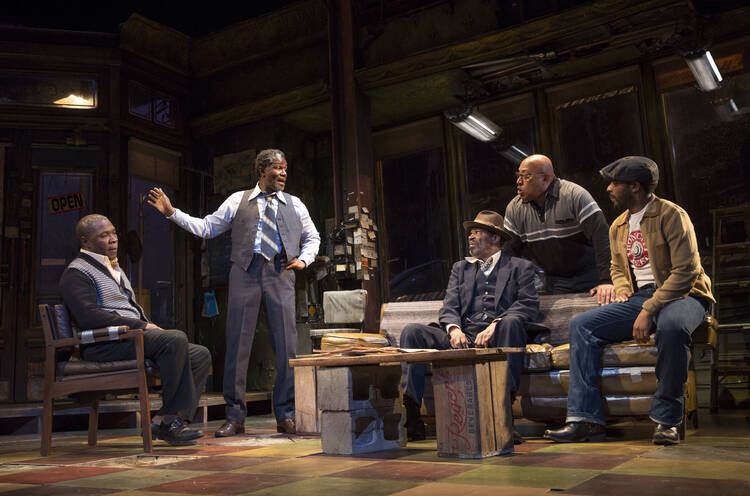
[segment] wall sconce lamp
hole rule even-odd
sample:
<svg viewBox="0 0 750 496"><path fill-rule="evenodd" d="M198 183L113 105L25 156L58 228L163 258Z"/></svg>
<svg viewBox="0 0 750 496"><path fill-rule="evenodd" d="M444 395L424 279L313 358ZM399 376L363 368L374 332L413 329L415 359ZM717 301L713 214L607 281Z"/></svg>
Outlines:
<svg viewBox="0 0 750 496"><path fill-rule="evenodd" d="M513 145L509 144L504 138L503 129L478 111L471 104L467 104L462 107L449 111L444 112L445 117L454 125L471 136L479 140L490 144L495 151L513 163L518 164L529 155Z"/></svg>
<svg viewBox="0 0 750 496"><path fill-rule="evenodd" d="M709 50L702 49L695 52L689 53L684 55L685 61L693 74L700 89L705 92L716 90L720 87L723 79L719 70Z"/></svg>

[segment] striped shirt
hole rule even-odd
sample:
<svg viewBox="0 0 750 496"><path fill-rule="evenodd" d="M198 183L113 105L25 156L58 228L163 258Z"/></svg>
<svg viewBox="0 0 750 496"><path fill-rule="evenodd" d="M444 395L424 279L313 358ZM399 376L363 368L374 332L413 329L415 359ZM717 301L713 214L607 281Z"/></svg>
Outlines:
<svg viewBox="0 0 750 496"><path fill-rule="evenodd" d="M540 208L532 202L522 200L518 195L510 201L505 211L504 226L515 238L503 248L511 254L530 259L542 268L549 276L566 277L573 277L596 266L600 275L600 282L610 282L610 254L607 223L598 205L588 191L572 182L555 178L547 189L544 208Z"/></svg>

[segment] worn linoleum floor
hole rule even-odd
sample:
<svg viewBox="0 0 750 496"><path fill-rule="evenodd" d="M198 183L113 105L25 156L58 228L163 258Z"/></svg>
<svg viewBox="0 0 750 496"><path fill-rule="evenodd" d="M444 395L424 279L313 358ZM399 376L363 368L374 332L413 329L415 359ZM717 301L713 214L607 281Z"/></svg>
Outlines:
<svg viewBox="0 0 750 496"><path fill-rule="evenodd" d="M580 495L750 495L750 424L744 411L736 410L713 415L701 410L701 429L688 432L688 439L678 446L658 447L649 443L653 426L648 422L625 422L608 428L608 440L603 443L557 445L540 438L545 426L522 422L517 426L527 439L513 454L476 460L437 457L435 440L407 444L406 449L346 457L322 455L319 438L275 434L275 423L270 416L251 417L247 423L247 434L226 440L212 437L220 422L212 422L197 446L174 448L156 440L153 454L144 455L135 430L103 431L97 447L88 447L84 433L55 434L51 456L40 458L38 436L0 436L0 496L88 495L149 496L209 495L419 495L440 496L573 494Z"/></svg>

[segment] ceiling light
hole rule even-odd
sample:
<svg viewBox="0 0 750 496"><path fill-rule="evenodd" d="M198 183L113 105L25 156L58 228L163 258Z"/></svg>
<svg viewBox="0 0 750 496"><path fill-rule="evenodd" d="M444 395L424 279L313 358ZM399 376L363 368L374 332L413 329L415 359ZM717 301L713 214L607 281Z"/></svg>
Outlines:
<svg viewBox="0 0 750 496"><path fill-rule="evenodd" d="M689 54L684 57L687 64L694 76L699 87L703 91L712 91L719 88L723 80L720 72L709 50L701 50L696 52Z"/></svg>

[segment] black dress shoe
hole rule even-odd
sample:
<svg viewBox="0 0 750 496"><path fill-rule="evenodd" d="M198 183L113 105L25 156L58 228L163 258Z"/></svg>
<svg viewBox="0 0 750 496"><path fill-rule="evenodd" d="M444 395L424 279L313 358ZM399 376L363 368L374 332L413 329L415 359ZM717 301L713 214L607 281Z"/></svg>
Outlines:
<svg viewBox="0 0 750 496"><path fill-rule="evenodd" d="M680 443L678 428L677 426L668 426L660 424L657 424L652 440L654 445L675 445Z"/></svg>
<svg viewBox="0 0 750 496"><path fill-rule="evenodd" d="M404 394L403 401L406 416L405 425L407 432L407 441L420 441L426 439L426 428L420 413L421 405L417 405L416 401L409 396L405 395Z"/></svg>
<svg viewBox="0 0 750 496"><path fill-rule="evenodd" d="M285 434L296 434L296 424L294 418L287 418L277 422L277 432Z"/></svg>
<svg viewBox="0 0 750 496"><path fill-rule="evenodd" d="M241 433L245 433L244 423L232 421L227 420L215 433L215 437L231 437Z"/></svg>
<svg viewBox="0 0 750 496"><path fill-rule="evenodd" d="M165 424L163 421L159 426L157 434L157 438L165 441L169 444L175 446L193 445L197 439L204 435L202 431L197 429L192 429L188 427L181 418L177 417L169 424Z"/></svg>
<svg viewBox="0 0 750 496"><path fill-rule="evenodd" d="M597 442L604 441L606 436L605 426L598 424L586 422L568 422L564 427L554 430L546 430L544 436L546 438L558 442L584 442L588 441Z"/></svg>
<svg viewBox="0 0 750 496"><path fill-rule="evenodd" d="M514 445L518 445L522 444L526 441L525 440L518 431L514 427L512 430L513 441Z"/></svg>

